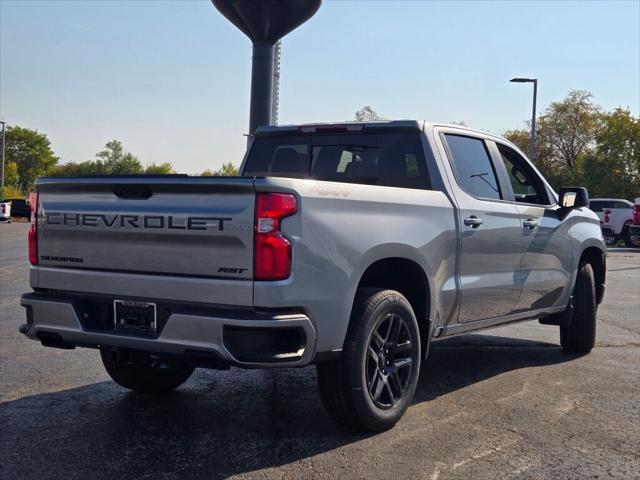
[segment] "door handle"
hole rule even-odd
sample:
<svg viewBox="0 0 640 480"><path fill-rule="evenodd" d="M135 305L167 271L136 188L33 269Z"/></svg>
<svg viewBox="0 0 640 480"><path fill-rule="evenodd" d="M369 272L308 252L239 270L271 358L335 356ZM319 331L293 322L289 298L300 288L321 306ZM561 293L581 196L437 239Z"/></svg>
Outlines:
<svg viewBox="0 0 640 480"><path fill-rule="evenodd" d="M483 223L482 219L474 215L471 215L471 216L464 218L464 223L466 226L470 226L473 228L477 228Z"/></svg>
<svg viewBox="0 0 640 480"><path fill-rule="evenodd" d="M533 229L537 227L538 226L538 222L536 220L530 219L528 219L523 221L523 227L526 228Z"/></svg>

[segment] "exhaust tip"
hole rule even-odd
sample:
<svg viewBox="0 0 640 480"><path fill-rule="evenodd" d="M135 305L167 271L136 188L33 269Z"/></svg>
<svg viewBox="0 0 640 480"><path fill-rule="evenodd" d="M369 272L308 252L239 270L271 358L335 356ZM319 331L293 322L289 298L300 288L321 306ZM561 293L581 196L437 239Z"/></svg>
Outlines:
<svg viewBox="0 0 640 480"><path fill-rule="evenodd" d="M75 349L75 346L63 340L60 334L51 332L40 332L36 334L36 338L40 341L43 346L48 347L64 349Z"/></svg>

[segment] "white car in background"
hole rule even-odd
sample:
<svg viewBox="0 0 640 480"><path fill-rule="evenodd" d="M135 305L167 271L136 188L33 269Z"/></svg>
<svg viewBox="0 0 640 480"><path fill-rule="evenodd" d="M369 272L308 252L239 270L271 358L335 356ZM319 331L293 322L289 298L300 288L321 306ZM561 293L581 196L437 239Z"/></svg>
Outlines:
<svg viewBox="0 0 640 480"><path fill-rule="evenodd" d="M10 211L11 213L11 203L9 202L0 202L0 222L11 222Z"/></svg>
<svg viewBox="0 0 640 480"><path fill-rule="evenodd" d="M607 198L594 198L590 199L589 208L597 214L604 228L610 227L614 237L613 243L620 239L624 240L627 246L632 246L630 236L630 226L633 222L633 203L625 199Z"/></svg>

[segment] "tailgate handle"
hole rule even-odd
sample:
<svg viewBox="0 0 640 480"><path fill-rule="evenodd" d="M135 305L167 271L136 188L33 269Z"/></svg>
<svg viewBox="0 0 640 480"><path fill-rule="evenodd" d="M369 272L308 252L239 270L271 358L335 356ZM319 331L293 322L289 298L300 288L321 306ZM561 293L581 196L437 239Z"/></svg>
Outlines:
<svg viewBox="0 0 640 480"><path fill-rule="evenodd" d="M125 199L149 199L152 195L152 191L148 186L144 185L115 185L113 188L113 192L117 197Z"/></svg>

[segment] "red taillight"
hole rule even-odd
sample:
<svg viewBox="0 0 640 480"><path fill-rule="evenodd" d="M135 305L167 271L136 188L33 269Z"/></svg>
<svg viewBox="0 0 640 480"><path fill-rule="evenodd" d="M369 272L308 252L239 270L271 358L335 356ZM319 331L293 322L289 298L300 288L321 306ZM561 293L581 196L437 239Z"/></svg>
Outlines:
<svg viewBox="0 0 640 480"><path fill-rule="evenodd" d="M609 215L611 214L611 210L605 210L604 213L604 222L605 224L609 223L610 218Z"/></svg>
<svg viewBox="0 0 640 480"><path fill-rule="evenodd" d="M640 204L635 204L633 208L633 224L636 225L640 225Z"/></svg>
<svg viewBox="0 0 640 480"><path fill-rule="evenodd" d="M37 265L38 263L37 229L38 196L37 191L30 193L28 201L31 208L31 225L28 234L28 246L29 260L32 265Z"/></svg>
<svg viewBox="0 0 640 480"><path fill-rule="evenodd" d="M285 238L280 230L280 224L282 219L293 214L297 211L297 203L295 195L276 193L258 193L257 197L255 215L255 224L254 279L259 280L280 280L285 279L290 275L291 265L291 243Z"/></svg>

